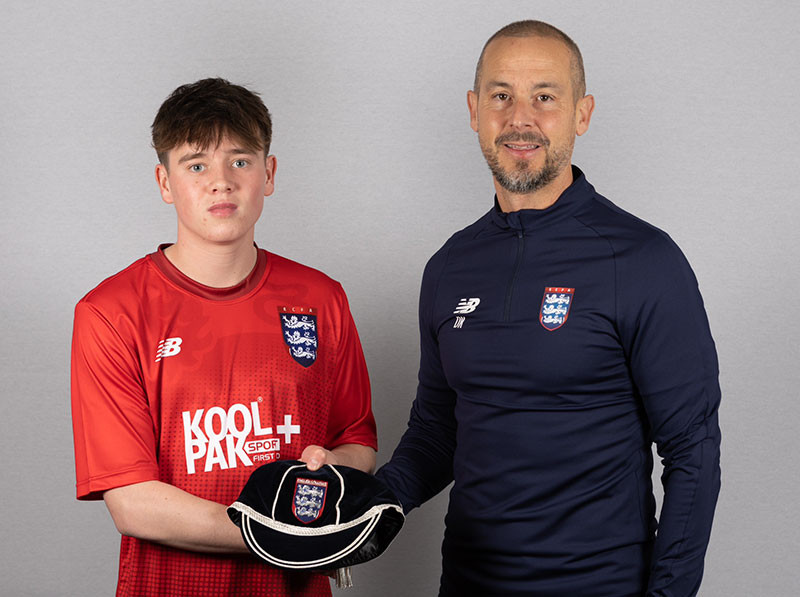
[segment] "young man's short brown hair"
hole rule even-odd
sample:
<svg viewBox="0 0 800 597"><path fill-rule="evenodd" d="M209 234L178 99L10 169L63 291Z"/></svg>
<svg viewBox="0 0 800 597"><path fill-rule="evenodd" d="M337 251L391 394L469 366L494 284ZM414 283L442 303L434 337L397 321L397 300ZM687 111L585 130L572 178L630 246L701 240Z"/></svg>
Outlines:
<svg viewBox="0 0 800 597"><path fill-rule="evenodd" d="M264 150L265 155L269 153L272 129L270 113L258 95L242 86L233 84L222 78L208 78L178 87L162 104L152 124L152 143L162 164L167 167L167 155L170 150L185 143L204 148L218 145L226 134L234 138L252 151Z"/></svg>

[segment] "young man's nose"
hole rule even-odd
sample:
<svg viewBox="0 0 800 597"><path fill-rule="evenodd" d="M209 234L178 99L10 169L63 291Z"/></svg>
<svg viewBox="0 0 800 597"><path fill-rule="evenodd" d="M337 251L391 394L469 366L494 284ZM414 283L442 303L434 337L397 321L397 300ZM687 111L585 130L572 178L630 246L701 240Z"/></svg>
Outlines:
<svg viewBox="0 0 800 597"><path fill-rule="evenodd" d="M211 192L216 193L231 192L234 186L232 181L230 177L225 175L224 173L220 173L212 179L211 184Z"/></svg>

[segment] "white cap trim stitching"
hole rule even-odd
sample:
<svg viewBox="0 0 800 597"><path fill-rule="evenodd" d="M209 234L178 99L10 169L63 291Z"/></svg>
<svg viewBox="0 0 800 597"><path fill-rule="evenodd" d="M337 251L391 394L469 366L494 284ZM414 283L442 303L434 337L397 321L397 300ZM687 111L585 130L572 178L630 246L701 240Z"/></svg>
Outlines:
<svg viewBox="0 0 800 597"><path fill-rule="evenodd" d="M374 506L361 516L354 520L346 523L331 524L319 527L299 527L277 521L261 514L249 506L237 501L230 506L242 514L244 518L251 519L269 528L286 534L298 536L319 536L333 534L362 524L372 518L378 519L383 511L387 509L393 509L402 515L402 508L393 504L382 504Z"/></svg>
<svg viewBox="0 0 800 597"><path fill-rule="evenodd" d="M250 528L250 517L245 517L242 521L245 539L250 547L261 557L265 560L280 566L288 568L313 568L320 567L333 562L347 555L358 548L364 537L373 531L379 520L379 516L373 519L352 542L339 551L323 558L299 562L283 560L274 556L266 551L255 539Z"/></svg>

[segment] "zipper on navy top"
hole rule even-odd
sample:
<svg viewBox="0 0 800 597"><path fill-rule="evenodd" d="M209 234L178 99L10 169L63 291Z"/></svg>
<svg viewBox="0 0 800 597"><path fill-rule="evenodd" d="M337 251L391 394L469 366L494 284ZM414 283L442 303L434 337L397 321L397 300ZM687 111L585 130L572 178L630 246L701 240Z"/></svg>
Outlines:
<svg viewBox="0 0 800 597"><path fill-rule="evenodd" d="M522 230L517 230L517 254L513 274L509 283L506 295L504 314L503 321L506 322L510 321L510 315L511 303L515 281L522 259L524 244L524 235Z"/></svg>

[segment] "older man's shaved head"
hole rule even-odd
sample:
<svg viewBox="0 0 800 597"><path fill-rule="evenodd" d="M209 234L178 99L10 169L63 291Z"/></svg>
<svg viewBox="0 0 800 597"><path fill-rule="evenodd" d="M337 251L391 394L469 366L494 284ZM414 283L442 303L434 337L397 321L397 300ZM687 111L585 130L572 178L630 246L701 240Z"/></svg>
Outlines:
<svg viewBox="0 0 800 597"><path fill-rule="evenodd" d="M474 83L474 93L479 94L479 89L484 57L487 48L495 39L507 37L540 37L556 39L564 43L570 52L571 58L570 62L573 90L576 101L584 96L586 91L585 76L583 62L579 48L572 39L559 29L542 21L530 20L525 20L512 23L502 28L489 38L482 50L477 64Z"/></svg>

